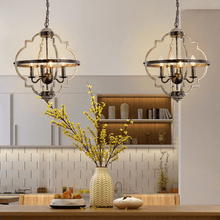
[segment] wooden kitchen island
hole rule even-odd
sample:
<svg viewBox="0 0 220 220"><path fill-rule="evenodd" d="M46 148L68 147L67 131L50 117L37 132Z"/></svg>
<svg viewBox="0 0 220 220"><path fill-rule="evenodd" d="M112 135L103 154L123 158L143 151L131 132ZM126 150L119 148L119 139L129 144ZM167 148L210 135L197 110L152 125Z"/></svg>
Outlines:
<svg viewBox="0 0 220 220"><path fill-rule="evenodd" d="M27 219L36 220L73 220L135 220L144 220L142 219L151 220L181 220L185 219L190 220L215 220L220 219L220 205L206 205L186 206L182 205L170 206L144 206L138 209L134 210L123 210L115 208L102 208L98 210L91 209L87 208L83 210L79 209L53 209L48 206L29 206L25 205L21 206L17 205L11 205L9 206L0 206L0 220L10 220L29 220Z"/></svg>

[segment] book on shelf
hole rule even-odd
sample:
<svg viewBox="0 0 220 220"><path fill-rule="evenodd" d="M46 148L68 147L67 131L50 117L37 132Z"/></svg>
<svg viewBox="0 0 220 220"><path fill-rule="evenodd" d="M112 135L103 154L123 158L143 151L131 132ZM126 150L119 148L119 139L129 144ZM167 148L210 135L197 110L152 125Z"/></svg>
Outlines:
<svg viewBox="0 0 220 220"><path fill-rule="evenodd" d="M157 108L153 108L151 109L147 109L147 119L172 119L172 116L168 109L163 108L159 109Z"/></svg>
<svg viewBox="0 0 220 220"><path fill-rule="evenodd" d="M147 119L152 119L152 110L151 109L147 109Z"/></svg>

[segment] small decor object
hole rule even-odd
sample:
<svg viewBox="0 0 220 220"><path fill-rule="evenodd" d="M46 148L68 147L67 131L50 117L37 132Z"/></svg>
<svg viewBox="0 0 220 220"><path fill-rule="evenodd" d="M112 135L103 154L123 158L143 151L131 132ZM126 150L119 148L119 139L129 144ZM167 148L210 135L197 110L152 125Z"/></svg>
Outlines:
<svg viewBox="0 0 220 220"><path fill-rule="evenodd" d="M173 184L172 191L172 193L178 193L178 185L177 184Z"/></svg>
<svg viewBox="0 0 220 220"><path fill-rule="evenodd" d="M145 133L146 137L146 143L149 144L150 143L150 139L151 133L146 133L148 132Z"/></svg>
<svg viewBox="0 0 220 220"><path fill-rule="evenodd" d="M164 144L166 139L166 132L164 130L160 130L159 133L158 137L159 141L160 144Z"/></svg>
<svg viewBox="0 0 220 220"><path fill-rule="evenodd" d="M38 189L37 187L37 193L47 193L47 188L43 187L39 187Z"/></svg>
<svg viewBox="0 0 220 220"><path fill-rule="evenodd" d="M155 168L154 170L158 170L159 175L159 179L158 183L159 191L158 193L166 193L167 191L167 185L169 181L169 178L167 177L168 173L168 161L169 155L167 151L162 151L161 154L159 166L159 168ZM163 158L165 154L166 156L165 162L163 162Z"/></svg>
<svg viewBox="0 0 220 220"><path fill-rule="evenodd" d="M129 105L125 103L123 103L123 105L122 103L120 107L121 119L128 119L129 117Z"/></svg>
<svg viewBox="0 0 220 220"><path fill-rule="evenodd" d="M118 208L121 209L136 209L142 206L143 205L143 201L141 199L135 198L131 196L127 196L127 197L120 198L113 201L113 205Z"/></svg>
<svg viewBox="0 0 220 220"><path fill-rule="evenodd" d="M111 119L115 119L115 106L109 106L108 109L108 118Z"/></svg>
<svg viewBox="0 0 220 220"><path fill-rule="evenodd" d="M199 47L197 42L193 42L189 36L185 34L182 30L178 28L179 24L179 2L180 1L176 0L176 17L173 29L168 33L163 36L161 40L156 40L154 46L147 53L145 59L144 64L146 71L150 78L154 80L155 87L161 87L164 93L168 95L172 98L178 102L180 100L191 91L193 87L199 87L199 80L204 77L210 64L205 54ZM165 42L169 42L168 50L165 53L164 50L165 46L163 45ZM158 55L158 59L155 60L156 51L162 52ZM157 75L153 69L158 69L158 75L156 78L155 75ZM191 51L185 46L189 44ZM169 85L165 86L166 83L169 83ZM197 58L192 54L196 54ZM164 54L165 58L162 57ZM151 68L150 70L147 68Z"/></svg>
<svg viewBox="0 0 220 220"><path fill-rule="evenodd" d="M105 117L102 113L100 118L102 119L105 119Z"/></svg>
<svg viewBox="0 0 220 220"><path fill-rule="evenodd" d="M62 191L63 193L67 191L67 187L62 187Z"/></svg>
<svg viewBox="0 0 220 220"><path fill-rule="evenodd" d="M25 87L32 88L33 92L46 101L51 100L56 94L60 92L62 88L68 85L70 80L73 78L80 63L77 59L75 54L69 47L67 41L62 41L60 37L49 28L49 0L46 0L46 16L44 25L45 27L38 33L33 36L31 40L25 40L25 46L20 49L16 55L14 64L17 73L21 79L25 81ZM35 51L31 51L32 48L39 48ZM64 56L69 58L62 58L58 56ZM29 70L29 76L26 75ZM30 59L33 54L34 58ZM40 45L38 44L40 39Z"/></svg>
<svg viewBox="0 0 220 220"><path fill-rule="evenodd" d="M75 146L87 156L95 163L96 167L94 175L91 179L90 186L90 206L103 207L113 207L113 184L110 175L109 175L107 166L118 159L118 154L122 152L127 148L124 144L127 140L132 138L128 135L127 128L129 123L133 124L133 120L127 119L128 124L124 124L124 128L120 129L121 134L117 135L111 133L107 136L106 130L107 124L100 125L101 117L100 119L105 104L104 102L100 103L95 102L95 97L92 93L91 87L88 83L89 92L88 92L91 96L91 106L90 110L93 114L93 118L89 113L85 111L84 113L93 125L95 129L93 129L88 125L85 130L80 127L80 123L75 124L70 121L68 116L64 105L62 105L61 109L53 108L52 103L49 104L45 114L55 119L50 122L62 128L65 135L73 140ZM108 149L106 146L108 137L109 138ZM87 137L87 130L91 137Z"/></svg>
<svg viewBox="0 0 220 220"><path fill-rule="evenodd" d="M138 143L138 138L133 138L132 140L132 144L137 145Z"/></svg>
<svg viewBox="0 0 220 220"><path fill-rule="evenodd" d="M69 192L72 193L73 193L73 187L69 187Z"/></svg>
<svg viewBox="0 0 220 220"><path fill-rule="evenodd" d="M143 109L138 109L138 119L143 119Z"/></svg>

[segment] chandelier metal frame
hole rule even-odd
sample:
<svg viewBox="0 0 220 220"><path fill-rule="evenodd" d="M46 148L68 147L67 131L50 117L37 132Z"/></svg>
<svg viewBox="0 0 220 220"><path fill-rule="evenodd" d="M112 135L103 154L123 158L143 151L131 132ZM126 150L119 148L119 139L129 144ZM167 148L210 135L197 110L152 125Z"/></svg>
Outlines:
<svg viewBox="0 0 220 220"><path fill-rule="evenodd" d="M51 99L58 93L60 92L63 87L68 85L70 80L73 78L77 70L77 67L80 65L80 61L77 60L76 56L73 51L69 47L68 41L62 41L60 37L56 34L49 28L48 29L49 23L49 0L46 0L46 5L47 9L46 12L45 25L44 23L45 28L38 33L33 36L31 40L25 40L25 46L20 49L16 55L14 64L16 71L20 78L22 78L25 82L25 87L29 87L32 88L33 92L38 95L47 102ZM17 59L22 51L27 48L27 43L33 43L36 37L40 36L42 39L37 59L21 60ZM65 49L73 55L73 59L60 59L57 48L55 42L55 36L59 40L60 44L66 45ZM18 67L30 68L30 73L29 77L33 84L31 85L28 84L28 79L21 74ZM49 58L48 41L50 39L52 40L53 48L55 52L55 58ZM66 67L75 67L72 75L68 78L66 75ZM66 78L66 85L61 85L59 89L56 92L52 91L55 86L55 81L61 84L63 83ZM41 60L42 49L45 43L46 40L46 58ZM33 85L39 82L41 83L42 91L38 92ZM38 70L38 74L36 77L34 74L34 70L36 67ZM61 76L59 76L60 80L58 78L58 70L61 69Z"/></svg>
<svg viewBox="0 0 220 220"><path fill-rule="evenodd" d="M148 51L145 57L145 62L143 63L146 71L150 78L154 80L155 84L155 87L159 87L162 88L163 92L168 95L172 97L174 100L178 101L180 100L191 91L193 87L199 87L199 82L205 75L210 64L205 54L199 47L197 42L192 42L191 38L187 35L180 29L178 28L179 24L179 2L180 1L176 0L176 17L174 25L176 27L168 33L163 36L161 40L155 40L155 46ZM162 43L167 36L170 36L172 39L169 49L168 58L166 59L152 60L148 60L149 54L157 47L158 43ZM185 43L185 37L189 40L191 44L195 44L197 49L202 55L204 59L193 59L188 58L188 52ZM196 78L197 78L196 73L196 67L206 67L202 75L198 80L198 84L192 84ZM185 57L184 59L178 57L179 52L178 50L179 46L178 43L178 39L182 39ZM171 92L167 92L163 85L158 85L157 78L164 84L171 82L172 86L175 90ZM153 67L160 68L159 75L156 79L150 72L148 67ZM186 92L183 91L183 87L185 86L185 82L191 83L190 89ZM175 58L171 58L171 54L173 50L174 43L175 43L176 49ZM164 68L167 68L169 74L168 77L164 76ZM188 68L191 68L191 76L188 76ZM185 68L185 72L183 72L183 68Z"/></svg>

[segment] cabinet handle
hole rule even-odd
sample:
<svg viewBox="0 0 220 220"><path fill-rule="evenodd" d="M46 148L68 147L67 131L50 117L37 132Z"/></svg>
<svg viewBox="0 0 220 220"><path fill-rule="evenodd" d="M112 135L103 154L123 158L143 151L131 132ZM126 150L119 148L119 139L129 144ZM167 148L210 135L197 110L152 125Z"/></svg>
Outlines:
<svg viewBox="0 0 220 220"><path fill-rule="evenodd" d="M18 126L16 125L14 125L14 145L18 145Z"/></svg>
<svg viewBox="0 0 220 220"><path fill-rule="evenodd" d="M55 126L51 125L51 144L53 147L54 143L54 127Z"/></svg>

